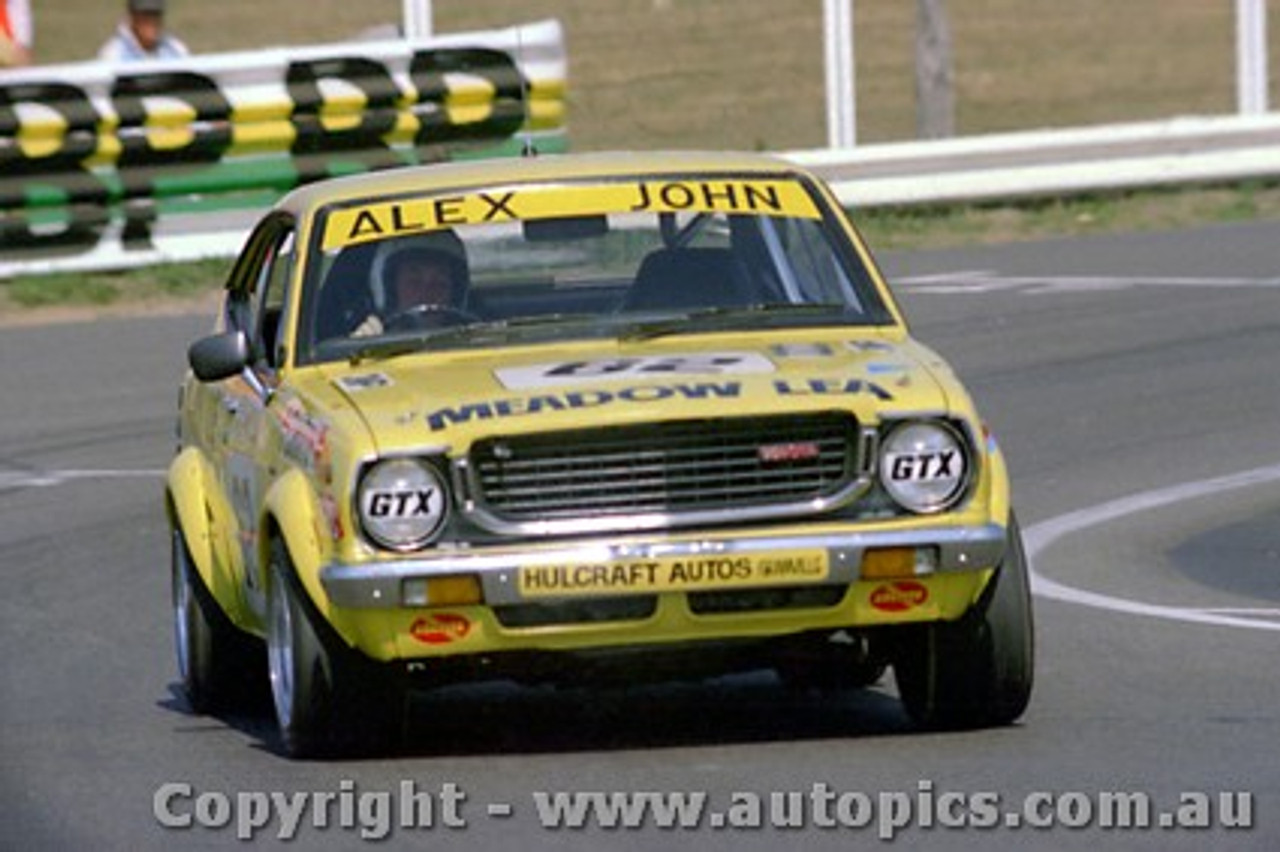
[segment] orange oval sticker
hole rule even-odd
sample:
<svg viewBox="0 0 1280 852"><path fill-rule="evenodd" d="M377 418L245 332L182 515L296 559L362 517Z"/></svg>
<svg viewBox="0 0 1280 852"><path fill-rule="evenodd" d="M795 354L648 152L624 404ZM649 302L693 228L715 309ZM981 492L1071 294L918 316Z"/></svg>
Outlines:
<svg viewBox="0 0 1280 852"><path fill-rule="evenodd" d="M410 628L411 635L420 642L432 645L447 644L464 638L470 633L471 621L465 617L454 613L440 612L421 617L414 621Z"/></svg>
<svg viewBox="0 0 1280 852"><path fill-rule="evenodd" d="M883 612L903 612L923 604L928 598L928 590L926 586L916 581L905 580L882 584L872 591L869 598L871 606Z"/></svg>

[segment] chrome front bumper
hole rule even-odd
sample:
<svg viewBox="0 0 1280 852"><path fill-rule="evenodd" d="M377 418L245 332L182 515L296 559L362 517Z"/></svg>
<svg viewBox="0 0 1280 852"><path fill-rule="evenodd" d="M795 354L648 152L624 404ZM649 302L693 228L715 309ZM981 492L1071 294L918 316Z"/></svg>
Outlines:
<svg viewBox="0 0 1280 852"><path fill-rule="evenodd" d="M355 564L331 563L320 570L320 581L334 606L356 609L390 609L404 607L405 582L449 575L470 574L479 577L486 606L526 602L519 592L518 574L522 567L579 563L612 563L649 559L744 555L803 550L826 549L830 571L823 583L846 584L859 580L863 553L870 548L937 548L937 572L969 571L995 567L1002 560L1006 545L1006 529L996 523L973 527L948 527L882 531L826 533L753 537L706 536L690 540L614 543L597 539L568 542L559 547L541 544L520 550L507 549L478 552L461 549L434 552L425 556Z"/></svg>

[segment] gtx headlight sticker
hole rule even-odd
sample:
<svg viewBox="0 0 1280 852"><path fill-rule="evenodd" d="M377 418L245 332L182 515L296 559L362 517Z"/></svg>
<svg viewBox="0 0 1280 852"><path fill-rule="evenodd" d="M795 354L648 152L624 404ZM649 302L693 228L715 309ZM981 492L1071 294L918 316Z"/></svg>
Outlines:
<svg viewBox="0 0 1280 852"><path fill-rule="evenodd" d="M880 478L885 489L895 502L907 510L918 513L936 513L951 507L962 497L968 480L969 457L961 435L949 425L935 421L912 421L893 427L882 442L880 456Z"/></svg>
<svg viewBox="0 0 1280 852"><path fill-rule="evenodd" d="M442 477L432 465L421 459L401 458L376 462L366 473L361 482L357 497L361 525L367 536L378 545L398 551L415 550L427 544L442 530L447 511L446 487Z"/></svg>

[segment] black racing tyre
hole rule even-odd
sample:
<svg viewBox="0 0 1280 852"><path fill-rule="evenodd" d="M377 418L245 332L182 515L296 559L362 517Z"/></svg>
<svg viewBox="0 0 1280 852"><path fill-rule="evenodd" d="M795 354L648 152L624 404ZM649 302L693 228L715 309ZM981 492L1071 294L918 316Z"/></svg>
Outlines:
<svg viewBox="0 0 1280 852"><path fill-rule="evenodd" d="M934 729L966 729L1011 724L1023 714L1029 702L1034 676L1034 633L1028 568L1018 523L1011 514L1005 557L977 604L957 622L933 624L907 632L897 650L893 668L906 712L919 726Z"/></svg>
<svg viewBox="0 0 1280 852"><path fill-rule="evenodd" d="M195 568L185 536L175 522L171 530L171 596L177 666L183 691L193 711L200 713L241 709L260 702L264 693L265 653L261 642L235 626L221 609Z"/></svg>
<svg viewBox="0 0 1280 852"><path fill-rule="evenodd" d="M267 633L268 660L272 697L284 752L298 758L365 755L390 749L400 740L405 692L389 677L377 669L373 663L346 646L316 610L295 573L282 540L272 541Z"/></svg>

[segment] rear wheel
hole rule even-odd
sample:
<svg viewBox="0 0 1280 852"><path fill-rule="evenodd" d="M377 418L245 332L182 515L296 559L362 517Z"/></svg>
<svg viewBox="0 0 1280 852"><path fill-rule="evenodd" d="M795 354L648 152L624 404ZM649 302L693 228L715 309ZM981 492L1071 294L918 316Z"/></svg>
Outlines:
<svg viewBox="0 0 1280 852"><path fill-rule="evenodd" d="M918 725L937 729L962 729L1010 724L1023 714L1029 701L1034 675L1034 633L1026 558L1017 521L1011 515L1005 556L977 604L957 622L932 624L907 633L899 647L893 667L906 711Z"/></svg>
<svg viewBox="0 0 1280 852"><path fill-rule="evenodd" d="M293 757L305 757L372 753L392 747L399 739L404 703L404 691L372 663L346 646L314 607L297 578L283 542L276 539L271 548L271 583L268 596L268 655L271 691L284 750Z"/></svg>
<svg viewBox="0 0 1280 852"><path fill-rule="evenodd" d="M239 708L257 701L262 695L264 653L261 642L235 627L222 610L196 570L183 532L175 525L171 531L171 572L172 608L177 664L183 690L192 709L198 713Z"/></svg>

